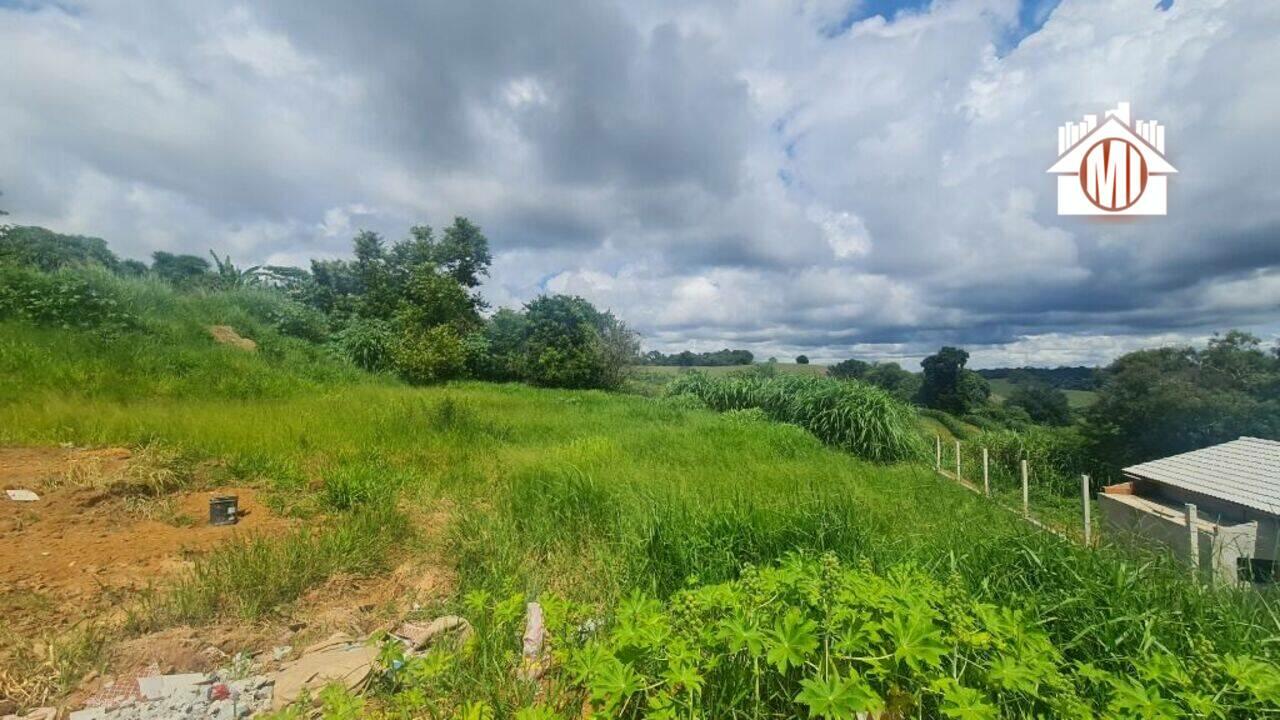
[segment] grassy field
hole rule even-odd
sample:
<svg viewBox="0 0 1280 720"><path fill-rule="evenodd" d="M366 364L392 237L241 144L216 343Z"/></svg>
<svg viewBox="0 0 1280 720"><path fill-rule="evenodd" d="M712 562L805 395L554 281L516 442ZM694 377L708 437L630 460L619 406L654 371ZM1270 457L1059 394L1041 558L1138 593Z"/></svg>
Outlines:
<svg viewBox="0 0 1280 720"><path fill-rule="evenodd" d="M1074 409L1081 409L1089 407L1096 401L1096 392L1083 390L1064 390L1070 406ZM1016 386L1006 378L988 379L994 400L1001 401L1013 391Z"/></svg>
<svg viewBox="0 0 1280 720"><path fill-rule="evenodd" d="M418 662L377 689L365 710L393 717L511 716L524 706L523 718L579 716L584 698L615 716L848 717L860 691L861 707L896 703L916 717L1025 715L1126 715L1136 692L1175 716L1191 706L1201 685L1226 717L1260 707L1275 666L1261 661L1254 690L1211 659L1220 656L1274 655L1280 627L1265 595L1196 586L1168 559L1117 548L1085 549L1040 532L916 464L876 465L826 447L798 427L767 422L749 413L689 409L673 399L474 383L418 389L351 372L348 366L280 339L280 351L240 354L191 331L177 346L12 325L0 325L0 443L155 444L225 461L230 473L266 491L281 510L310 519L307 532L220 549L137 608L136 633L175 624L264 617L334 573L377 574L422 549L424 535L442 537L438 558L458 579L444 608L468 616L479 630L473 649L428 666ZM523 602L537 597L547 605L560 669L537 684L515 680ZM1019 658L1036 671L1020 685L998 673ZM844 711L821 713L823 692L845 698ZM848 644L859 621L863 650ZM1130 681L1165 668L1167 679ZM585 629L602 625L608 634L594 640Z"/></svg>
<svg viewBox="0 0 1280 720"><path fill-rule="evenodd" d="M723 375L748 369L753 366L738 365L734 366L663 366L641 365L632 367L636 372L651 372L664 375L678 375L682 373L695 370L712 375ZM771 365L780 373L821 376L825 375L827 366L818 364L802 364L778 362ZM765 363L756 363L757 366Z"/></svg>
<svg viewBox="0 0 1280 720"><path fill-rule="evenodd" d="M761 362L751 366L740 365L732 366L661 366L640 365L631 367L628 388L631 392L652 396L660 395L665 387L675 378L693 371L701 372L714 377L719 377L742 373L763 365ZM827 369L825 365L785 363L780 362L771 364L778 374L791 374L820 377L825 375Z"/></svg>

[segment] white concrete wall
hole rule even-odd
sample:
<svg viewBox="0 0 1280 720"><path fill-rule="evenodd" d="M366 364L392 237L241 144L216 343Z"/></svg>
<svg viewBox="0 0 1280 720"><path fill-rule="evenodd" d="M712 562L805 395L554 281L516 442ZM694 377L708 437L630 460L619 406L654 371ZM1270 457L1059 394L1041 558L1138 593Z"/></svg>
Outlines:
<svg viewBox="0 0 1280 720"><path fill-rule="evenodd" d="M1130 534L1153 541L1165 547L1183 562L1189 564L1190 546L1189 532L1182 509L1155 503L1139 496L1101 493L1097 496L1099 507L1105 526L1113 531ZM1201 521L1197 523L1197 564L1203 576L1223 582L1235 583L1239 580L1237 560L1242 557L1270 557L1258 554L1259 522L1246 522L1230 525L1217 525L1211 522Z"/></svg>

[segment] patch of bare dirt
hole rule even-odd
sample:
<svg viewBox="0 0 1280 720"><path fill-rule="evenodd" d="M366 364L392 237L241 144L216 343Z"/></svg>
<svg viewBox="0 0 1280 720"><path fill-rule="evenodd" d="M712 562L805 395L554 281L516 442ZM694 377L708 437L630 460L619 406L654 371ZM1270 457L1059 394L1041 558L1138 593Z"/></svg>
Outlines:
<svg viewBox="0 0 1280 720"><path fill-rule="evenodd" d="M125 600L190 564L194 557L242 534L280 532L289 526L288 520L272 516L253 488L225 487L196 491L181 491L155 497L127 496L85 480L90 466L95 477L113 477L125 472L133 456L128 449L83 450L56 448L0 448L0 487L32 489L40 495L36 502L13 502L0 495L0 542L6 550L0 554L0 613L5 619L5 630L22 635L59 629L86 619L112 614ZM210 526L207 521L210 496L236 494L245 516L234 526Z"/></svg>
<svg viewBox="0 0 1280 720"><path fill-rule="evenodd" d="M0 489L31 489L40 495L36 502L11 502L0 492L0 702L31 707L61 698L61 707L75 707L96 693L111 692L112 680L159 673L204 672L229 665L238 654L279 662L306 645L339 630L357 637L396 626L406 615L435 608L455 589L456 579L434 549L412 556L391 572L375 578L336 576L283 609L269 621L249 623L220 622L198 627L176 627L129 638L121 633L127 610L146 590L157 589L201 555L241 535L284 532L293 522L273 515L252 487L212 486L211 474L195 469L193 477L149 456L145 449L0 448ZM59 689L51 678L31 683L14 658L33 656L17 648L36 648L36 656L52 655L52 638L64 643L83 629L114 628L102 641L99 659L79 661L71 685ZM438 502L422 508L413 518L431 548L438 547L450 514L448 503ZM235 526L209 526L208 503L212 495L237 494L242 517ZM76 663L75 659L51 658L39 673L51 677ZM98 669L79 680L87 665Z"/></svg>
<svg viewBox="0 0 1280 720"><path fill-rule="evenodd" d="M258 345L252 339L246 338L238 334L235 329L227 325L214 325L207 328L210 334L216 342L238 348L239 349L251 352L256 351Z"/></svg>

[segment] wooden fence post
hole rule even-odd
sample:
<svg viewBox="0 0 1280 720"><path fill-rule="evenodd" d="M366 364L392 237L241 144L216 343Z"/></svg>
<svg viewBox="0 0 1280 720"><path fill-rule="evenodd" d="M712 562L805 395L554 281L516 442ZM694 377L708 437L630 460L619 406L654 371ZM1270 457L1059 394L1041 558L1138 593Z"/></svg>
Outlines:
<svg viewBox="0 0 1280 720"><path fill-rule="evenodd" d="M1197 578L1199 570L1198 523L1198 510L1196 505L1188 502L1185 506L1185 514L1188 531L1189 551L1188 559L1191 572L1193 578Z"/></svg>
<svg viewBox="0 0 1280 720"><path fill-rule="evenodd" d="M1091 521L1090 514L1089 475L1082 475L1081 487L1082 491L1083 520L1084 538L1084 542L1087 547L1091 545Z"/></svg>
<svg viewBox="0 0 1280 720"><path fill-rule="evenodd" d="M958 439L955 443L956 457L956 479L959 483L961 480L961 443Z"/></svg>
<svg viewBox="0 0 1280 720"><path fill-rule="evenodd" d="M1023 512L1024 518L1029 518L1029 497L1028 474L1028 465L1026 459L1022 459L1020 464L1021 468L1022 496Z"/></svg>
<svg viewBox="0 0 1280 720"><path fill-rule="evenodd" d="M939 435L935 435L935 471L941 471L941 441Z"/></svg>
<svg viewBox="0 0 1280 720"><path fill-rule="evenodd" d="M984 446L982 450L983 474L983 480L984 494L989 497L991 494L989 478L989 462L988 449Z"/></svg>

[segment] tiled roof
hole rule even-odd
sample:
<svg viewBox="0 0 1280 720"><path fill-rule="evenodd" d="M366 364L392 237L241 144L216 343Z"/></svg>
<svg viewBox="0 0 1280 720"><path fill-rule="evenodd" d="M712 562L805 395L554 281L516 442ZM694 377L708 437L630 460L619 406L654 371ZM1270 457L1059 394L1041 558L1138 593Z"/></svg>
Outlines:
<svg viewBox="0 0 1280 720"><path fill-rule="evenodd" d="M1239 505L1274 514L1280 514L1280 442L1242 436L1237 440L1128 467L1123 470L1126 474L1187 490Z"/></svg>

